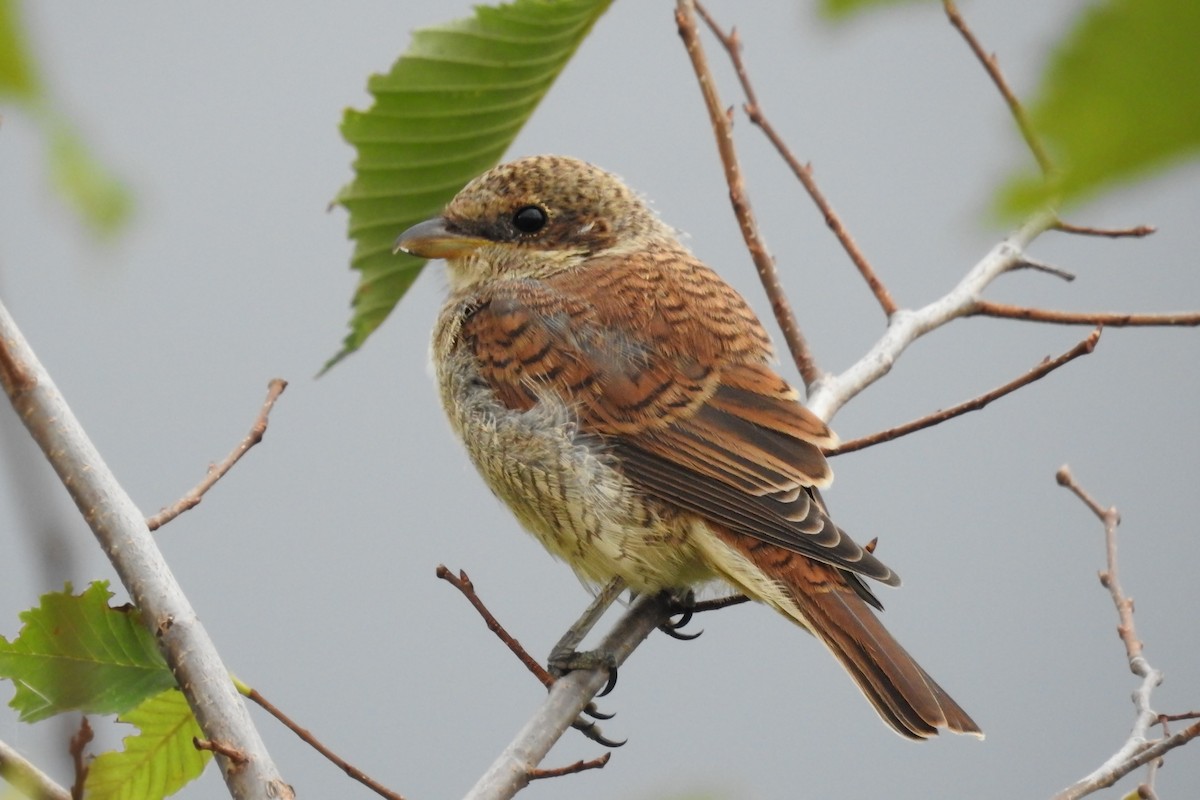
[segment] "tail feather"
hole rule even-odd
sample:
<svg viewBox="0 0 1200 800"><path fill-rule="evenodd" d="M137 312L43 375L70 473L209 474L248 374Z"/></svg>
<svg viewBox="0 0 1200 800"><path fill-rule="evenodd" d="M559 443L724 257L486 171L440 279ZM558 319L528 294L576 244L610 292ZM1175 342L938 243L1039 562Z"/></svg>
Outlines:
<svg viewBox="0 0 1200 800"><path fill-rule="evenodd" d="M936 735L941 728L982 737L982 731L964 710L929 676L887 631L841 570L751 537L717 528L717 537L742 558L725 559L724 576L748 595L771 605L813 633L841 663L883 720L903 736L919 741Z"/></svg>

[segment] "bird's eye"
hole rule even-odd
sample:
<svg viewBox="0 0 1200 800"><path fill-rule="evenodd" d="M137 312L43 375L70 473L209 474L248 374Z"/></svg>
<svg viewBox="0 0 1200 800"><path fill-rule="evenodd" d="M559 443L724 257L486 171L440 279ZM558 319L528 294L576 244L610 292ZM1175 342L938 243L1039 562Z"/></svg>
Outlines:
<svg viewBox="0 0 1200 800"><path fill-rule="evenodd" d="M531 205L520 208L513 214L512 223L517 230L526 234L536 233L544 227L548 221L548 216L546 211L540 207Z"/></svg>

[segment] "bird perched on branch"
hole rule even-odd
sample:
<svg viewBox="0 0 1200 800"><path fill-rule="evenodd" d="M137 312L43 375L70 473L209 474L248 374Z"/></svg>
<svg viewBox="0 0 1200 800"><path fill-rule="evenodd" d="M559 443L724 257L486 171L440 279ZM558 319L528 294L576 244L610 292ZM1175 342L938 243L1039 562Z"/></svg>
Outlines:
<svg viewBox="0 0 1200 800"><path fill-rule="evenodd" d="M886 723L908 738L925 739L942 729L979 735L978 726L888 633L870 607L882 608L863 578L897 586L898 576L831 522L818 490L833 478L822 449L836 444L836 436L799 402L798 393L771 369L772 348L762 325L740 295L682 245L675 234L617 177L582 161L558 156L536 156L501 165L473 180L446 206L442 215L410 228L397 239L397 249L448 263L450 295L435 325L432 357L441 398L451 423L485 481L541 543L589 582L603 583L619 576L636 592L681 591L716 578L780 612L815 635L839 660Z"/></svg>

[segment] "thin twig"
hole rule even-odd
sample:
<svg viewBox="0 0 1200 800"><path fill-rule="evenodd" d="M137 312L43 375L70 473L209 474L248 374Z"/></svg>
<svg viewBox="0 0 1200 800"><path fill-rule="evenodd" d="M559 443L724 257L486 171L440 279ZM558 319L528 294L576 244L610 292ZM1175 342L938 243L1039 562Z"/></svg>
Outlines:
<svg viewBox="0 0 1200 800"><path fill-rule="evenodd" d="M73 800L83 800L86 780L89 769L89 765L86 756L86 747L94 738L94 734L86 716L81 716L79 729L72 736L69 742L69 752L72 762L74 774L74 778L70 792Z"/></svg>
<svg viewBox="0 0 1200 800"><path fill-rule="evenodd" d="M982 300L978 300L971 311L972 315L1015 319L1025 321L1072 325L1102 325L1106 327L1145 326L1200 326L1200 311L1150 313L1106 312L1077 312L1025 307Z"/></svg>
<svg viewBox="0 0 1200 800"><path fill-rule="evenodd" d="M530 781L555 777L582 772L587 770L603 768L608 762L611 757L612 753L606 753L599 757L589 760L581 760L563 767L551 769L530 769L527 776Z"/></svg>
<svg viewBox="0 0 1200 800"><path fill-rule="evenodd" d="M225 475L249 449L261 442L267 428L269 416L278 398L287 386L287 381L277 378L269 382L267 396L249 432L225 459L219 464L210 466L205 478L178 501L147 520L147 526L153 531L199 504L205 493Z"/></svg>
<svg viewBox="0 0 1200 800"><path fill-rule="evenodd" d="M1004 99L1026 143L1044 175L1048 176L1054 172L1055 167L1026 113L1022 104L1008 84L999 67L998 61L995 55L986 52L959 12L953 0L943 0L944 10L950 22L959 32L982 65Z"/></svg>
<svg viewBox="0 0 1200 800"><path fill-rule="evenodd" d="M898 310L898 305L817 184L810 164L802 164L774 128L762 110L741 55L741 41L735 29L726 34L702 5L696 1L696 9L727 52L747 100L743 108L751 122L762 131L802 185L821 213L826 224L834 234L864 279L886 316L890 316Z"/></svg>
<svg viewBox="0 0 1200 800"><path fill-rule="evenodd" d="M1121 229L1109 229L1087 226L1076 225L1059 220L1052 228L1057 231L1075 234L1113 238L1140 238L1153 234L1158 230L1155 226L1145 224Z"/></svg>
<svg viewBox="0 0 1200 800"><path fill-rule="evenodd" d="M950 408L939 411L908 423L867 436L845 442L834 448L826 450L826 454L832 456L859 450L898 438L935 425L966 413L982 409L993 401L1036 381L1076 358L1093 352L1100 336L1101 329L1097 328L1087 337L1070 350L1054 359L1044 359L1041 363L1018 378L977 397Z"/></svg>
<svg viewBox="0 0 1200 800"><path fill-rule="evenodd" d="M243 765L248 762L248 758L244 752L237 748L221 742L205 739L198 737L193 737L193 745L197 750L213 752L224 756L237 765Z"/></svg>
<svg viewBox="0 0 1200 800"><path fill-rule="evenodd" d="M448 582L462 593L484 620L487 626L509 649L534 676L548 689L554 684L556 678L549 672L509 633L484 604L475 591L473 585L465 571L460 570L457 577L445 565L439 565L436 570L437 577Z"/></svg>
<svg viewBox="0 0 1200 800"><path fill-rule="evenodd" d="M249 716L248 710L227 676L229 672L147 528L145 518L105 462L5 308L0 303L0 379L16 411L71 496L155 638L205 737L228 744L249 757L249 762L238 766L220 754L216 758L229 791L235 799L269 796L284 800L295 796L279 772Z"/></svg>
<svg viewBox="0 0 1200 800"><path fill-rule="evenodd" d="M750 601L750 598L741 594L735 594L730 596L704 601L700 601L695 603L690 610L694 613L702 613L717 610L742 604Z"/></svg>
<svg viewBox="0 0 1200 800"><path fill-rule="evenodd" d="M744 240L753 260L786 344L805 384L810 385L818 379L820 373L780 283L774 259L767 251L760 236L755 218L751 209L733 142L731 117L718 96L713 76L700 40L695 18L694 3L689 0L678 0L675 15L678 31L693 66L710 118L729 189L731 202Z"/></svg>
<svg viewBox="0 0 1200 800"><path fill-rule="evenodd" d="M72 800L71 793L52 779L5 742L0 741L0 777L14 788L32 800Z"/></svg>
<svg viewBox="0 0 1200 800"><path fill-rule="evenodd" d="M1018 265L1019 268L1024 268L1037 271L1057 277L1067 282L1072 282L1076 279L1076 275L1066 270L1044 262L1025 256Z"/></svg>
<svg viewBox="0 0 1200 800"><path fill-rule="evenodd" d="M1116 507L1103 507L1075 479L1065 464L1056 474L1056 482L1072 491L1103 523L1105 535L1106 567L1099 575L1101 584L1108 590L1118 615L1118 634L1124 646L1130 670L1142 680L1132 696L1135 708L1135 722L1124 744L1096 770L1055 795L1052 800L1074 800L1110 786L1133 770L1157 761L1168 751L1184 744L1200 735L1200 723L1196 723L1176 733L1154 741L1148 738L1150 727L1163 722L1163 716L1154 712L1151 706L1152 691L1162 683L1163 673L1148 662L1143 654L1143 645L1137 635L1133 614L1133 602L1124 592L1119 582L1116 532L1121 519ZM1153 769L1143 785L1153 797Z"/></svg>
<svg viewBox="0 0 1200 800"><path fill-rule="evenodd" d="M343 759L322 743L308 730L299 725L277 707L269 701L257 690L240 683L239 688L243 695L260 706L305 742L338 767L350 777L359 782L379 795L390 800L405 800L402 796L386 787Z"/></svg>

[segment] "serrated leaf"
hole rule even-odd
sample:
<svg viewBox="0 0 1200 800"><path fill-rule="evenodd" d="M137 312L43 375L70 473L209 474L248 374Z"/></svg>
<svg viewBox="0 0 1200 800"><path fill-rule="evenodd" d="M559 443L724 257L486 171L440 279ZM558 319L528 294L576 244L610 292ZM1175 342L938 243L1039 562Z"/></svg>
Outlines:
<svg viewBox="0 0 1200 800"><path fill-rule="evenodd" d="M407 227L434 215L468 180L496 164L611 0L519 0L505 5L476 7L476 16L413 32L410 47L386 75L374 75L367 84L375 104L366 112L347 110L341 129L344 138L356 148L355 178L335 199L349 211L349 236L356 242L350 266L361 273L354 299L350 330L339 353L325 365L325 370L360 346L385 319L415 279L425 261L408 255L392 255L393 240Z"/></svg>
<svg viewBox="0 0 1200 800"><path fill-rule="evenodd" d="M175 688L149 698L136 708L119 717L119 721L132 724L140 728L140 733L124 738L124 751L102 753L91 763L85 783L85 794L88 800L139 800L169 796L200 775L212 757L211 752L196 749L192 740L203 735L182 693Z"/></svg>
<svg viewBox="0 0 1200 800"><path fill-rule="evenodd" d="M127 712L147 698L177 684L149 632L143 627L139 612L131 607L112 608L107 602L112 596L106 581L96 581L80 595L74 595L69 583L63 592L43 595L39 606L19 614L24 624L17 638L10 642L0 635L0 677L12 680L17 689L9 705L18 711L22 720L31 723L71 709L97 714Z"/></svg>
<svg viewBox="0 0 1200 800"><path fill-rule="evenodd" d="M1052 57L1031 111L1032 121L1049 146L1059 172L1048 180L1026 174L1012 178L999 195L1000 208L1009 213L1026 213L1048 202L1079 202L1116 183L1160 169L1200 150L1200 7L1200 3L1171 0L1107 0L1088 9Z"/></svg>

